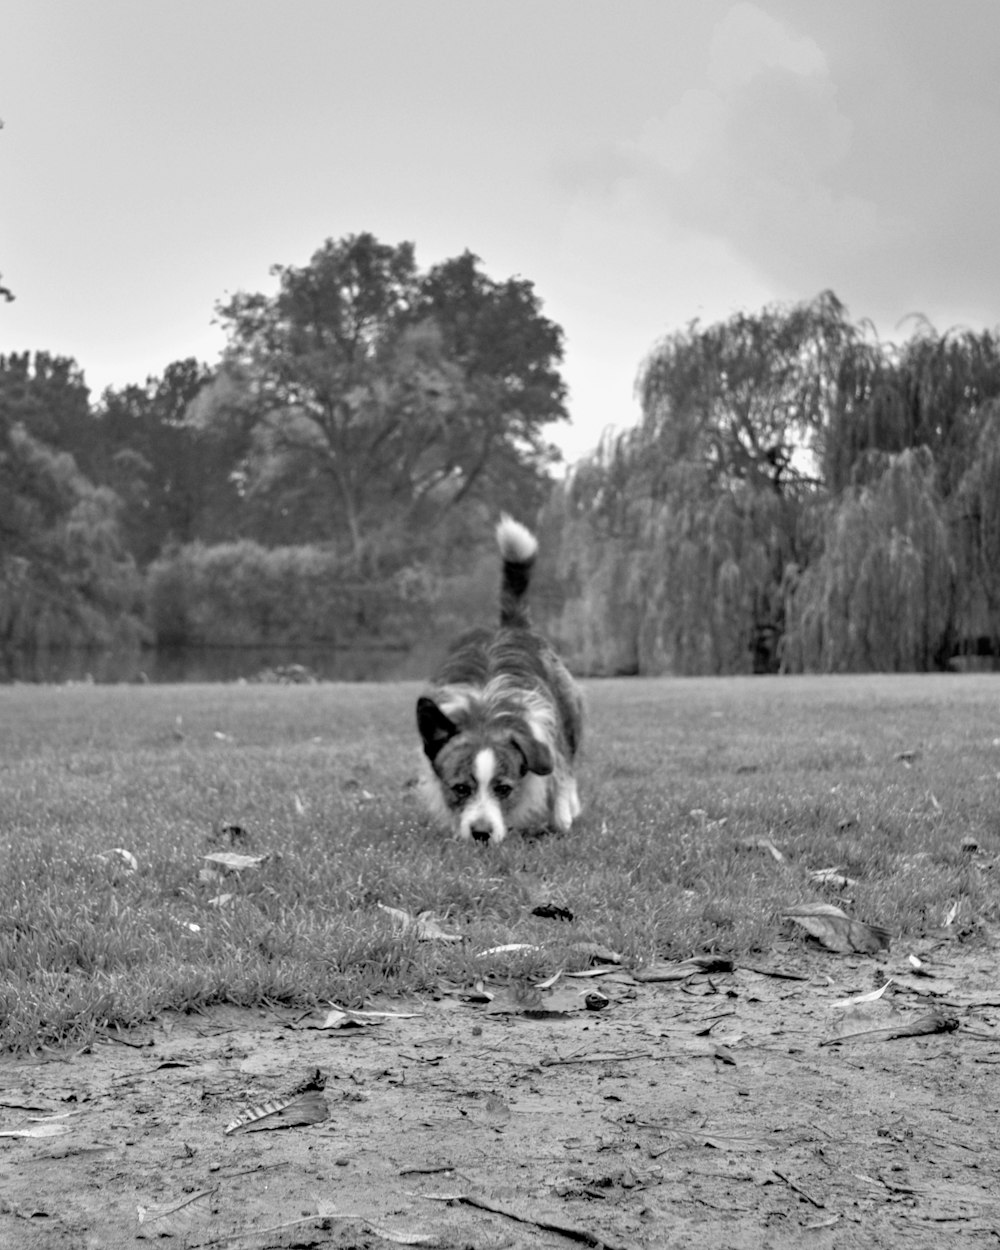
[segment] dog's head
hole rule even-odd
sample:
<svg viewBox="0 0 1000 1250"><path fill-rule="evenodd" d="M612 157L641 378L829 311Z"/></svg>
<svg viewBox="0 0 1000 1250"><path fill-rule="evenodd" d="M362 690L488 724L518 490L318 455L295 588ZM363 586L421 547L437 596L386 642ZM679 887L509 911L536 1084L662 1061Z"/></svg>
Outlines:
<svg viewBox="0 0 1000 1250"><path fill-rule="evenodd" d="M500 843L520 814L538 807L538 780L552 773L554 766L552 750L531 733L528 723L512 715L485 725L477 725L466 719L461 709L443 710L431 697L422 696L417 703L417 721L423 747L438 782L444 807L459 839Z"/></svg>

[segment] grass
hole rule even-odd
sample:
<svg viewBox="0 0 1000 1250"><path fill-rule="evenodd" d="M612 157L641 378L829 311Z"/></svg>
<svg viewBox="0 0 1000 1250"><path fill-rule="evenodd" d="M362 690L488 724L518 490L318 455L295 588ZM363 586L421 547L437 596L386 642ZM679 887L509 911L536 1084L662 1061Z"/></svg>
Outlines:
<svg viewBox="0 0 1000 1250"><path fill-rule="evenodd" d="M997 920L998 900L986 867L1000 840L1000 676L606 681L588 684L589 737L580 773L585 815L569 837L508 841L493 850L454 844L426 826L414 802L416 685L94 687L0 687L0 1049L86 1041L98 1027L139 1023L166 1009L194 1010L216 1002L360 1005L374 995L417 994L487 975L546 974L587 962L573 943L598 940L634 963L706 950L740 954L768 949L784 927L780 912L791 903L832 898L852 914L911 940L938 927L951 904L960 903L956 925L968 935ZM205 853L225 847L224 825L241 826L253 853L271 853L261 867L204 881ZM395 933L379 902L415 913L429 909L468 941L446 946ZM551 886L575 917L565 923L531 915L529 886ZM842 897L811 884L807 870L832 866L859 882ZM539 951L478 958L477 951L513 941L539 944ZM787 857L783 866L753 845L767 838ZM986 856L962 849L962 838L976 839ZM136 856L133 872L115 847Z"/></svg>

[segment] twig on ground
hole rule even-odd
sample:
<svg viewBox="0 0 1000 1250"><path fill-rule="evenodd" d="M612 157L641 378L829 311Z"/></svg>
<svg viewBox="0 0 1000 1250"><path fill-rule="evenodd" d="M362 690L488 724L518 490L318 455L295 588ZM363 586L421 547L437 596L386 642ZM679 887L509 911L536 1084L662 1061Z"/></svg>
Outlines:
<svg viewBox="0 0 1000 1250"><path fill-rule="evenodd" d="M859 1031L819 1041L819 1046L836 1045L854 1041L887 1041L906 1037L955 1031L959 1024L958 1018L937 1012L932 1012L921 1015L909 1023Z"/></svg>
<svg viewBox="0 0 1000 1250"><path fill-rule="evenodd" d="M654 1058L653 1052L649 1050L617 1053L607 1052L591 1055L545 1058L539 1061L541 1066L545 1067L577 1063L629 1061L644 1058Z"/></svg>
<svg viewBox="0 0 1000 1250"><path fill-rule="evenodd" d="M776 1168L772 1168L773 1173L793 1190L800 1195L817 1208L824 1209L825 1205L824 1201L816 1198L785 1174Z"/></svg>
<svg viewBox="0 0 1000 1250"><path fill-rule="evenodd" d="M424 1194L420 1196L431 1200L462 1204L504 1216L522 1224L530 1225L545 1231L553 1232L586 1245L594 1247L598 1250L628 1250L625 1246L611 1242L599 1235L573 1225L521 1213L507 1206L477 1196L466 1194L436 1195Z"/></svg>

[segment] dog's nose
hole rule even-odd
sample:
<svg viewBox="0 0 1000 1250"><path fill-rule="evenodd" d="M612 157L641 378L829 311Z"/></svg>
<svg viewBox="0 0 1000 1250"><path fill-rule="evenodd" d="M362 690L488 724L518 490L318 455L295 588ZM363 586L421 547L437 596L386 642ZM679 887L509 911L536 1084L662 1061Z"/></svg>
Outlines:
<svg viewBox="0 0 1000 1250"><path fill-rule="evenodd" d="M474 827L471 828L471 835L474 841L486 843L490 840L491 832L489 827Z"/></svg>

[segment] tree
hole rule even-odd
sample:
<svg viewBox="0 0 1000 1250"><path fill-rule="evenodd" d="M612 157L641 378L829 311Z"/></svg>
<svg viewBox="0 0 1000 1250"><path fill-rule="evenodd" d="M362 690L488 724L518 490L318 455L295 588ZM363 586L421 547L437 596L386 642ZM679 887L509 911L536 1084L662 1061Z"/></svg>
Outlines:
<svg viewBox="0 0 1000 1250"><path fill-rule="evenodd" d="M529 282L494 283L479 271L477 259L469 253L421 275L410 243L389 246L363 234L325 243L304 268L277 266L278 294L238 294L218 310L230 340L216 388L191 416L200 424L244 419L252 426L254 441L244 465L247 504L265 516L295 515L322 524L301 538L327 537L342 544L359 570L376 564L403 535L411 551L415 535L433 532L450 512L467 501L494 501L502 492L507 506L540 499L547 469L556 456L540 437L545 423L565 418L564 389L556 368L562 354L561 331L544 317Z"/></svg>
<svg viewBox="0 0 1000 1250"><path fill-rule="evenodd" d="M957 490L954 522L956 555L960 573L959 582L961 635L958 647L991 654L995 663L1000 659L1000 401L993 401L985 410L975 452Z"/></svg>
<svg viewBox="0 0 1000 1250"><path fill-rule="evenodd" d="M651 490L656 493L658 476L677 461L704 464L715 481L743 481L781 494L818 484L813 458L832 403L847 377L853 393L864 386L864 366L871 360L863 333L848 321L845 307L827 291L810 303L786 308L774 306L754 315L741 313L708 328L693 322L686 330L667 337L650 353L637 382L643 416L635 436L647 466Z"/></svg>
<svg viewBox="0 0 1000 1250"><path fill-rule="evenodd" d="M74 359L38 351L0 356L0 374L4 408L8 422L20 424L35 439L53 448L70 454L80 463L93 448L93 425L89 391L82 371Z"/></svg>
<svg viewBox="0 0 1000 1250"><path fill-rule="evenodd" d="M955 566L949 536L945 502L939 490L934 456L925 446L887 457L884 471L873 484L850 488L826 506L825 540L821 554L790 585L787 632L784 641L784 664L789 671L925 671L942 667L950 653L954 602Z"/></svg>
<svg viewBox="0 0 1000 1250"><path fill-rule="evenodd" d="M0 647L33 647L55 644L106 642L117 636L136 636L138 583L133 563L123 547L118 521L119 502L111 490L95 487L81 474L72 455L52 449L29 431L21 416L39 416L39 397L47 394L49 374L43 366L36 391L33 371L23 369L23 358L0 360Z"/></svg>
<svg viewBox="0 0 1000 1250"><path fill-rule="evenodd" d="M187 420L189 409L212 378L212 370L191 358L169 364L162 377L104 393L95 413L93 448L85 464L91 476L114 489L124 503L123 523L132 554L143 568L169 544L221 540L237 536L242 522L242 505L235 474L248 446L247 433L235 424L201 428Z"/></svg>

